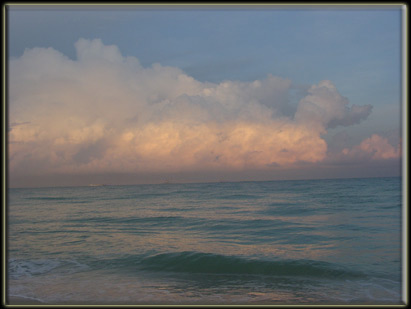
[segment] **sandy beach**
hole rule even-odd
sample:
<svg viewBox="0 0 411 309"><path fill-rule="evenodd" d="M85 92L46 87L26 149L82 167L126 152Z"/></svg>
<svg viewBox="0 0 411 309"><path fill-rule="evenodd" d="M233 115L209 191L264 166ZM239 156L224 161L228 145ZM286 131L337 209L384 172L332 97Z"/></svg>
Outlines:
<svg viewBox="0 0 411 309"><path fill-rule="evenodd" d="M45 304L35 299L18 296L10 296L9 295L7 304L12 305L36 305Z"/></svg>

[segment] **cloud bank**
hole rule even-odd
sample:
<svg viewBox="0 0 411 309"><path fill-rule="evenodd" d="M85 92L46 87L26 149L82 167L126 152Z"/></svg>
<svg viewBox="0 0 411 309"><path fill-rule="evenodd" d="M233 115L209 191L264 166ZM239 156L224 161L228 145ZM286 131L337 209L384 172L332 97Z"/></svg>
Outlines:
<svg viewBox="0 0 411 309"><path fill-rule="evenodd" d="M9 174L82 173L119 173L162 172L257 169L292 166L300 162L317 163L327 158L327 144L322 137L330 128L355 124L367 118L372 109L372 105L350 106L347 98L341 96L332 82L326 80L310 87L307 94L299 101L294 113L290 115L289 100L292 81L271 75L264 79L251 82L225 81L217 84L197 81L177 68L154 64L150 67L142 67L137 58L123 56L117 47L104 45L100 39L91 40L81 39L75 43L77 59L72 60L52 48L35 48L26 50L22 56L9 62ZM346 150L340 155L354 157L361 153L372 154L371 159L381 159L399 156L399 152L377 134L351 150Z"/></svg>

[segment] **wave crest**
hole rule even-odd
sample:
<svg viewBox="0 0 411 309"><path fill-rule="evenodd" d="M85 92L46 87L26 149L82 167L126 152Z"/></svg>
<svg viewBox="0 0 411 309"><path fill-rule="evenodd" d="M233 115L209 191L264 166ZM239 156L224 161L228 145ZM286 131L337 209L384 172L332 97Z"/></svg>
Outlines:
<svg viewBox="0 0 411 309"><path fill-rule="evenodd" d="M193 273L216 274L260 275L275 276L291 276L332 278L347 278L364 277L364 274L343 267L339 265L325 262L308 260L284 260L272 261L220 255L210 253L188 252L179 252L175 253L169 253L159 254L143 259L141 263L145 269L150 270L180 272Z"/></svg>

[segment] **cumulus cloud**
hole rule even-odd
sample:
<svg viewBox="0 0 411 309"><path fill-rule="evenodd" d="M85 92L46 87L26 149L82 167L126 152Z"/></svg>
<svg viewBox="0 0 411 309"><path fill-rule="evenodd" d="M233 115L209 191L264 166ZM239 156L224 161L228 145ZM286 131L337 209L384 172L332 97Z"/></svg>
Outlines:
<svg viewBox="0 0 411 309"><path fill-rule="evenodd" d="M368 117L372 110L372 105L366 105L363 106L353 105L350 108L348 99L340 95L337 89L331 81L325 80L316 85L311 86L308 91L308 95L303 98L300 102L295 117L297 121L320 128L324 130L328 128L333 128L339 125L347 126L359 123L362 120Z"/></svg>
<svg viewBox="0 0 411 309"><path fill-rule="evenodd" d="M9 72L9 121L9 161L10 173L81 173L169 171L218 170L240 170L246 168L265 168L271 166L290 166L297 162L320 162L327 156L327 144L322 137L328 129L339 125L346 126L360 122L370 114L372 106L349 106L348 100L340 95L331 81L323 81L309 89L307 95L299 101L295 114L290 115L288 97L293 83L289 80L270 75L264 79L251 82L225 81L218 84L198 81L177 68L154 64L149 67L142 67L137 58L123 56L117 47L104 45L100 39L91 40L81 39L75 44L77 59L73 60L51 48L30 48L19 58L10 61ZM360 146L361 150L374 152L374 156L383 158L392 155L383 140L374 137Z"/></svg>
<svg viewBox="0 0 411 309"><path fill-rule="evenodd" d="M401 148L400 144L396 147L392 146L388 141L388 139L380 136L374 133L371 137L364 140L359 144L350 149L345 147L342 151L342 154L348 158L361 159L383 160L388 159L395 159L400 158L401 154Z"/></svg>

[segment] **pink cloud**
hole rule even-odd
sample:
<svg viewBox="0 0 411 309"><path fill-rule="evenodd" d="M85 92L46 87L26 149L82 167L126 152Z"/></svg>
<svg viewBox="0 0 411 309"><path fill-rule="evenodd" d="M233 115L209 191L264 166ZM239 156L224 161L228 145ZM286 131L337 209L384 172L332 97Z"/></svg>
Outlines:
<svg viewBox="0 0 411 309"><path fill-rule="evenodd" d="M265 79L249 82L225 81L218 84L198 81L177 68L156 64L146 68L142 67L137 58L122 56L117 46L105 46L101 41L80 39L75 45L78 60L71 60L52 48L36 48L28 50L21 57L10 61L9 100L9 123L20 124L12 126L9 133L9 174L52 173L100 173L109 172L126 173L173 171L262 169L271 166L291 166L297 162L321 162L327 157L327 145L323 137L329 127L354 124L366 118L372 110L370 106L349 106L348 100L340 95L331 81L323 81L309 89L308 94L299 103L295 115L284 114L292 81L270 75ZM373 158L391 158L397 154L396 150L378 135L360 144L353 152L371 153Z"/></svg>
<svg viewBox="0 0 411 309"><path fill-rule="evenodd" d="M341 151L346 156L353 158L365 157L374 160L395 159L401 157L401 149L400 145L396 148L389 144L388 139L380 136L374 133L370 138L363 140L359 145L355 146L351 149L346 148Z"/></svg>

